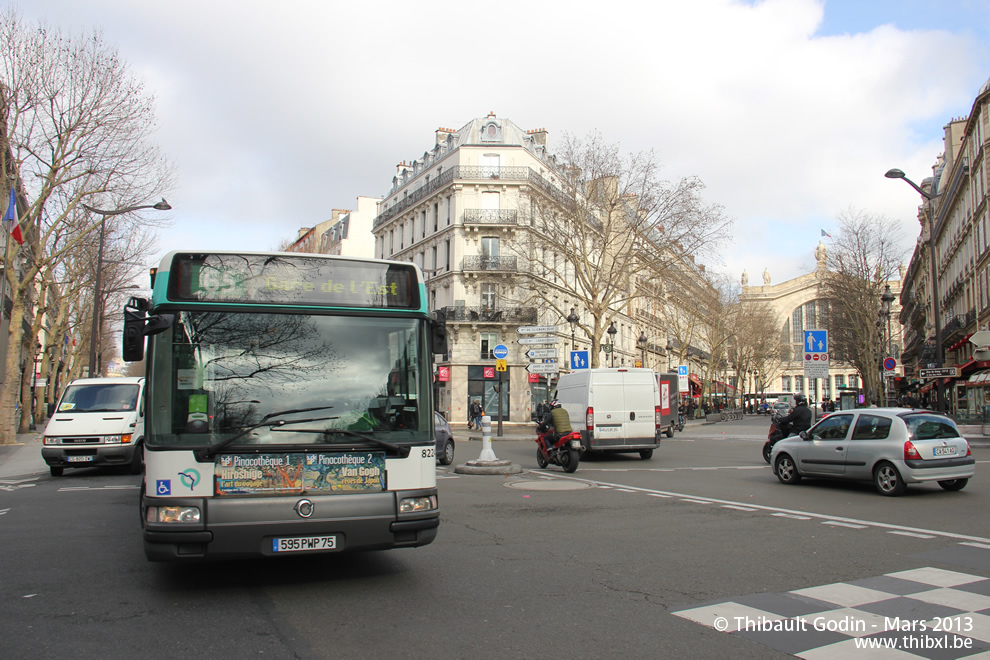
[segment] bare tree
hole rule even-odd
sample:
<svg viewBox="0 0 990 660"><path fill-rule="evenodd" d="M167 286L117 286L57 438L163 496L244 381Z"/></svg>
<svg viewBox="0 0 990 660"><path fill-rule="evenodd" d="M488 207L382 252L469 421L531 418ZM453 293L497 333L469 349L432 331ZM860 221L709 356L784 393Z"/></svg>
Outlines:
<svg viewBox="0 0 990 660"><path fill-rule="evenodd" d="M730 358L734 364L738 383L747 383L747 375L755 373L757 382L761 379L774 379L781 371L781 337L777 327L779 322L778 318L770 304L764 301L741 301L734 307L733 314L734 337Z"/></svg>
<svg viewBox="0 0 990 660"><path fill-rule="evenodd" d="M622 155L617 145L606 144L600 135L593 132L585 141L566 136L557 155L559 187L544 180L534 180L529 200L531 220L528 234L516 247L533 266L534 281L527 291L528 302L537 304L553 322L567 317L570 306L577 304L581 320L577 326L591 344L592 366L599 366L599 349L604 334L617 315L628 311L630 303L649 289L649 280L662 281L667 268L683 259L684 253L694 254L714 246L730 223L719 205L705 204L700 197L705 186L693 176L671 183L660 177L660 166L652 152Z"/></svg>
<svg viewBox="0 0 990 660"><path fill-rule="evenodd" d="M6 358L6 374L19 373L22 346L27 344L32 358L35 338L43 325L42 316L57 307L50 284L66 280L65 263L81 250L94 257L94 236L98 234L103 216L85 211L82 203L108 211L143 204L162 195L171 186L172 168L150 140L155 127L153 98L144 90L143 84L133 78L114 48L107 45L98 31L77 37L46 25L26 26L14 10L0 12L0 37L6 45L0 58L0 153L4 159L1 170L8 176L2 191L5 199L12 185L18 192L17 225L24 238L22 245L7 238L7 262L21 267L3 269L12 302ZM0 394L0 442L14 442L14 408L18 387L14 378L8 377ZM138 226L152 226L161 219L130 214L105 218L108 224L123 232ZM21 329L26 318L33 334L26 337ZM97 264L91 259L91 273Z"/></svg>
<svg viewBox="0 0 990 660"><path fill-rule="evenodd" d="M826 267L821 286L821 298L826 304L826 322L833 361L849 363L858 369L863 379L865 393L876 402L884 390L880 374L880 363L886 352L878 334L882 293L886 284L894 278L905 255L898 224L884 216L851 209L838 216L840 231L827 245Z"/></svg>

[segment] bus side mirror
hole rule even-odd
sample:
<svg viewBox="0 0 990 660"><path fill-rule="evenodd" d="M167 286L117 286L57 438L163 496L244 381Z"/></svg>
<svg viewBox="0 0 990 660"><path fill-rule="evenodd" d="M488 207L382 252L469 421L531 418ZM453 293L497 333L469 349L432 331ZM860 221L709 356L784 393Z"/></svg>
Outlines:
<svg viewBox="0 0 990 660"><path fill-rule="evenodd" d="M124 322L122 340L122 358L129 362L140 362L144 356L144 332L145 322L148 306L148 300L132 297L124 307Z"/></svg>
<svg viewBox="0 0 990 660"><path fill-rule="evenodd" d="M448 336L445 323L445 319L438 314L438 319L430 321L431 345L431 351L434 355L441 354L446 356L448 349Z"/></svg>

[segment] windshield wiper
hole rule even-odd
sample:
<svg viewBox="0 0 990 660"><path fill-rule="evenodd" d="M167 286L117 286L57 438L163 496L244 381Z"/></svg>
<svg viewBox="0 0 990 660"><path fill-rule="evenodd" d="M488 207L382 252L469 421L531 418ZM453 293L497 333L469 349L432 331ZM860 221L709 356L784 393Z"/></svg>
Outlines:
<svg viewBox="0 0 990 660"><path fill-rule="evenodd" d="M222 449L237 440L243 437L252 431L265 426L279 427L289 424L305 423L316 421L324 421L332 418L328 417L291 420L284 420L270 421L273 417L277 417L292 414L320 410L324 410L333 408L333 406L325 406L321 407L316 407L272 412L264 416L260 422L246 427L240 432L226 439L207 447L204 453L206 458L211 458Z"/></svg>
<svg viewBox="0 0 990 660"><path fill-rule="evenodd" d="M326 429L321 433L330 434L343 434L356 437L373 443L396 452L400 458L407 458L410 452L410 447L406 445L400 445L382 440L368 435L345 429Z"/></svg>

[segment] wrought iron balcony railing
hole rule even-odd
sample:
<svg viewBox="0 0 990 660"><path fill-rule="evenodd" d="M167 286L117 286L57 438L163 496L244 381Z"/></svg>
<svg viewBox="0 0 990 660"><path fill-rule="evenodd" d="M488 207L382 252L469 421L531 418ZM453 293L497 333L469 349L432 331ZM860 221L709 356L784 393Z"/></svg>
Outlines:
<svg viewBox="0 0 990 660"><path fill-rule="evenodd" d="M465 209L463 216L463 224L468 225L478 224L487 225L500 224L513 225L517 225L518 215L518 211L514 209Z"/></svg>
<svg viewBox="0 0 990 660"><path fill-rule="evenodd" d="M469 255L464 257L462 264L462 271L466 272L483 271L513 272L517 272L517 257L513 256L499 257L493 257L473 255Z"/></svg>
<svg viewBox="0 0 990 660"><path fill-rule="evenodd" d="M481 306L458 306L456 307L444 307L443 311L447 322L458 322L471 323L482 322L486 323L535 324L537 320L537 309L533 307L498 307L492 308Z"/></svg>

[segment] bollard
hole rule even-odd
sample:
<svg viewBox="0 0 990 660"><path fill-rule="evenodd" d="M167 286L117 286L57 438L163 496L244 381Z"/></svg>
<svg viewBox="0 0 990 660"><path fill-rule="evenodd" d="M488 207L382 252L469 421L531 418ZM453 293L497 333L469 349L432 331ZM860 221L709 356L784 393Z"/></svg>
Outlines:
<svg viewBox="0 0 990 660"><path fill-rule="evenodd" d="M491 440L491 417L485 414L482 418L482 449L478 461L496 461L498 460L492 449Z"/></svg>

